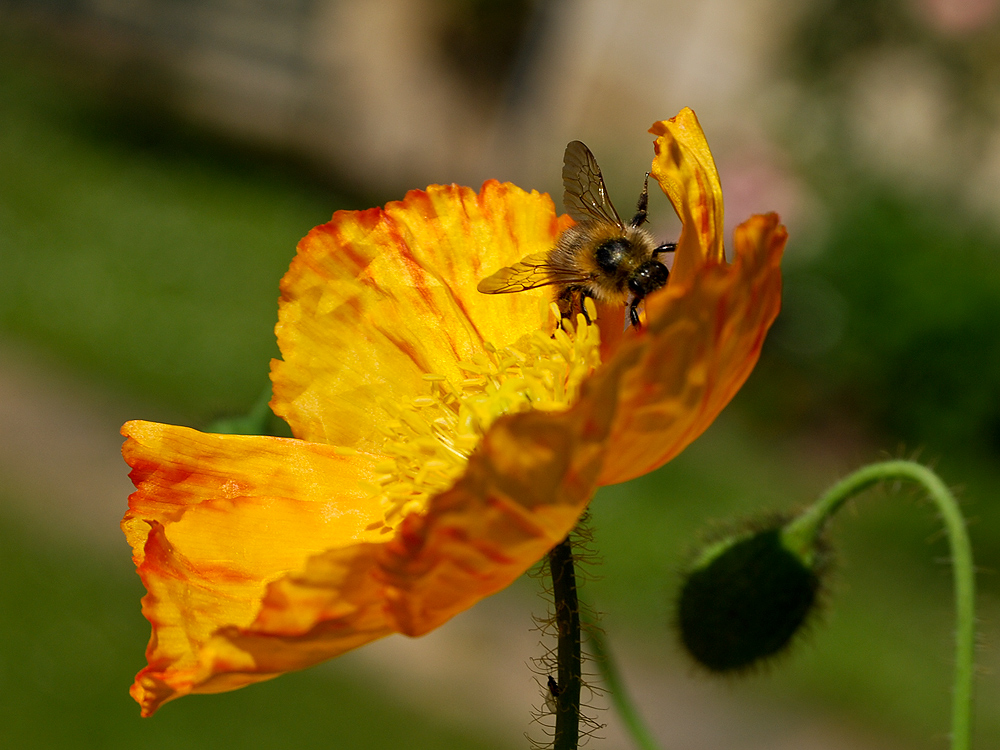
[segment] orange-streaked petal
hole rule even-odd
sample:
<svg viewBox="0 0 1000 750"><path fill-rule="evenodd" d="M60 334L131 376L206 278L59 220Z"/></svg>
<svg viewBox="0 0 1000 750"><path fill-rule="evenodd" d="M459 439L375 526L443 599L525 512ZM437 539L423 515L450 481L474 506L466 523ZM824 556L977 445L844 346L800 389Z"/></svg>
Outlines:
<svg viewBox="0 0 1000 750"><path fill-rule="evenodd" d="M743 384L756 363L766 332L779 312L781 281L779 263L788 234L775 214L754 216L735 230L735 263L705 265L687 286L672 286L647 298L647 325L642 334L624 345L614 366L627 368L618 397L618 416L610 438L614 450L609 452L599 480L602 485L622 482L649 472L673 458L705 430Z"/></svg>
<svg viewBox="0 0 1000 750"><path fill-rule="evenodd" d="M456 364L481 352L484 339L501 346L538 327L540 300L549 299L552 290L542 289L518 294L486 295L475 290L479 280L501 267L551 247L568 220L557 219L550 197L489 180L479 192L453 185L410 192L403 201L362 212L338 211L331 222L316 228L300 243L298 254L283 282L277 333L283 360L272 362L273 410L290 424L297 438L370 450L382 441L377 424L385 419L379 400L407 401L423 393L422 374L436 373L455 378L464 377Z"/></svg>
<svg viewBox="0 0 1000 750"><path fill-rule="evenodd" d="M609 378L602 392L595 388L570 411L561 413L528 412L499 419L469 461L467 471L452 489L431 499L426 513L409 515L395 534L380 543L365 543L332 549L309 558L303 568L272 582L263 598L260 611L252 623L219 628L209 640L190 645L196 658L173 670L169 694L165 680L147 680L141 685L149 699L143 708L149 713L163 700L188 692L214 692L232 689L325 660L394 631L413 636L425 634L482 599L509 585L571 531L594 491L613 414L613 393L619 384ZM143 676L154 671L153 660ZM225 590L225 580L215 586Z"/></svg>
<svg viewBox="0 0 1000 750"><path fill-rule="evenodd" d="M189 692L198 668L198 650L219 627L250 624L258 613L267 585L290 571L301 569L309 557L322 551L380 538L377 532L365 529L383 517L379 504L370 502L358 482L371 480L372 457L337 455L331 447L288 439L205 434L186 428L132 421L122 429L128 440L122 448L137 488L122 524L147 591L142 610L154 628L146 656L149 664L137 677L132 692L147 714L173 694Z"/></svg>
<svg viewBox="0 0 1000 750"><path fill-rule="evenodd" d="M671 201L683 225L671 273L671 284L687 284L705 262L724 262L723 230L724 226L723 203L721 184L714 160L697 117L691 109L686 108L673 118L655 123L648 132L658 136L654 144L655 152L651 172Z"/></svg>

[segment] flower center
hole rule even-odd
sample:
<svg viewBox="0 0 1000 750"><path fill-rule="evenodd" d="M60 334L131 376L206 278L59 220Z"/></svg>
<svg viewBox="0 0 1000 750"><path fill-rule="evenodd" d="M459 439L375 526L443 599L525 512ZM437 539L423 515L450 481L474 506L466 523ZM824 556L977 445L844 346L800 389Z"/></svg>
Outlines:
<svg viewBox="0 0 1000 750"><path fill-rule="evenodd" d="M387 457L374 467L379 476L372 494L381 501L385 516L383 532L389 532L409 513L423 511L429 498L450 488L464 471L467 460L493 422L501 416L529 410L562 411L575 403L582 383L600 363L599 327L578 314L575 327L568 319L552 333L552 315L559 321L559 309L554 303L545 308L543 326L502 349L486 341L483 353L457 365L468 377L457 381L440 374L424 374L429 393L408 403L383 402L390 419L379 427L385 436L383 451ZM596 320L596 308L588 297L585 302L590 320Z"/></svg>

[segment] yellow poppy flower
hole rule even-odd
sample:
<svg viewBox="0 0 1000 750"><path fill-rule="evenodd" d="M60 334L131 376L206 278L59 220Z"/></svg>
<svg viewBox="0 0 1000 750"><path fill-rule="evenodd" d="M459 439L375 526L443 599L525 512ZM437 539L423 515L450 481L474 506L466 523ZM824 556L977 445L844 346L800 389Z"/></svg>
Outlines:
<svg viewBox="0 0 1000 750"><path fill-rule="evenodd" d="M477 293L478 280L526 255L547 251L572 220L557 216L549 196L488 180L479 193L460 186L432 186L379 209L341 212L308 234L282 283L277 336L283 359L272 363L273 411L288 422L296 438L220 435L148 422L127 422L123 449L136 489L122 524L147 591L142 612L153 625L147 661L130 691L146 715L182 694L226 691L309 666L392 633L421 636L516 579L570 532L598 486L642 475L674 457L709 425L749 375L780 304L780 258L787 234L774 214L752 217L735 231L735 260L728 264L723 254L721 189L711 154L693 111L656 124L653 173L684 222L668 286L646 297L644 326L622 333L623 309L602 308L594 326L581 317L563 331L546 309L551 287L502 296Z"/></svg>

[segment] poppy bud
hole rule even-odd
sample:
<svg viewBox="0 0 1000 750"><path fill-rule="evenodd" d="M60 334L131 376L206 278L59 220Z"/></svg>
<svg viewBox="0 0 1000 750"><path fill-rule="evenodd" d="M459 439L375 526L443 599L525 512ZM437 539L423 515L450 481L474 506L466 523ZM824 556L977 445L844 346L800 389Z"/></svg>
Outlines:
<svg viewBox="0 0 1000 750"><path fill-rule="evenodd" d="M804 555L794 551L785 538L783 519L762 529L746 530L732 534L704 550L687 573L678 601L677 617L682 643L695 660L712 672L722 673L743 671L784 650L815 608L821 586L819 561L825 558L821 550L810 550Z"/></svg>

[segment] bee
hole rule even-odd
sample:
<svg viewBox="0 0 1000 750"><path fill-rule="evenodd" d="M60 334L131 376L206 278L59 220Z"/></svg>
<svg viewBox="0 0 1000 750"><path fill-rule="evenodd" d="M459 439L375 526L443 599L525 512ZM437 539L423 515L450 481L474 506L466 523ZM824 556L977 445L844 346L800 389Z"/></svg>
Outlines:
<svg viewBox="0 0 1000 750"><path fill-rule="evenodd" d="M527 256L512 266L503 268L479 282L478 291L489 294L518 292L550 285L560 287L556 300L563 318L571 317L576 309L587 315L584 303L585 297L608 303L620 302L628 307L628 321L636 328L640 326L639 306L647 295L665 286L668 282L669 270L657 257L676 250L676 243L657 244L649 232L641 228L647 219L649 173L647 173L634 217L627 224L622 220L609 198L601 171L592 152L581 141L571 141L566 148L562 173L565 209L577 223L563 232L552 250Z"/></svg>

